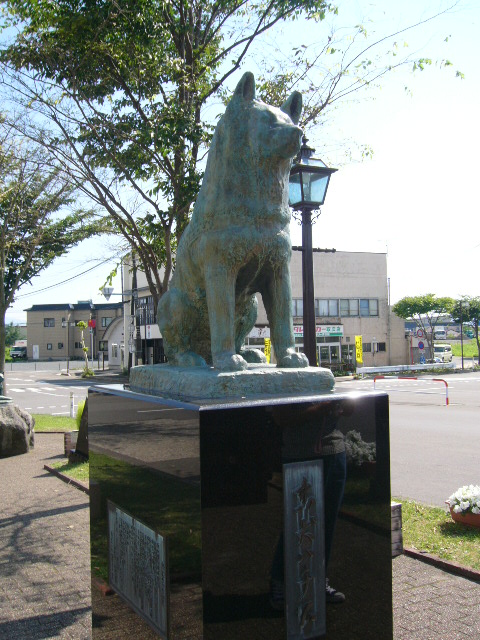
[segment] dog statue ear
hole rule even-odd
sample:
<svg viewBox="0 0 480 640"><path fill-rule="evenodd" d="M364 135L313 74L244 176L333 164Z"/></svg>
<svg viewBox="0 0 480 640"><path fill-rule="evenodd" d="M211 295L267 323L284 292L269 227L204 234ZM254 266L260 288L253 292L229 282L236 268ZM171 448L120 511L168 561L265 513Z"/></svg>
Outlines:
<svg viewBox="0 0 480 640"><path fill-rule="evenodd" d="M290 116L295 125L298 125L302 109L302 95L298 91L294 91L289 97L286 101L281 107L281 110L285 113Z"/></svg>
<svg viewBox="0 0 480 640"><path fill-rule="evenodd" d="M255 82L254 75L250 72L246 72L242 77L237 86L234 93L234 97L241 97L248 101L252 101L255 97Z"/></svg>

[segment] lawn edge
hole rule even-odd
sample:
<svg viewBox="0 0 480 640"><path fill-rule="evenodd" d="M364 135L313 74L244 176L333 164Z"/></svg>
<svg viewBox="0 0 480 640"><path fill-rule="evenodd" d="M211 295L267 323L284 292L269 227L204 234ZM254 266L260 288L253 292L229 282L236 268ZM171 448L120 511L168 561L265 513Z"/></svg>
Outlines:
<svg viewBox="0 0 480 640"><path fill-rule="evenodd" d="M76 488L84 492L88 495L90 494L89 485L79 480L74 479L61 472L47 464L44 464L44 469L56 476L64 482L72 485Z"/></svg>
<svg viewBox="0 0 480 640"><path fill-rule="evenodd" d="M465 566L455 562L443 559L435 555L413 549L405 546L403 550L404 555L434 566L445 571L473 581L479 583L480 583L480 571Z"/></svg>

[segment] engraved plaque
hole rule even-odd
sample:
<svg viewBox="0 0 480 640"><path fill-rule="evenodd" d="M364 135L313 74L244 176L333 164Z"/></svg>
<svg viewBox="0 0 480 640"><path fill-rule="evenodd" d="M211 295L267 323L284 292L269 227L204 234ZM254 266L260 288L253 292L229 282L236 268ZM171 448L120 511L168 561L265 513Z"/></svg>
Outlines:
<svg viewBox="0 0 480 640"><path fill-rule="evenodd" d="M325 634L326 630L325 579L324 529L323 461L317 460L283 465L284 485L285 577L285 604L287 635L287 640L305 640Z"/></svg>
<svg viewBox="0 0 480 640"><path fill-rule="evenodd" d="M163 638L168 640L168 620L167 563L166 542L163 537L108 500L109 562L109 581L112 588Z"/></svg>

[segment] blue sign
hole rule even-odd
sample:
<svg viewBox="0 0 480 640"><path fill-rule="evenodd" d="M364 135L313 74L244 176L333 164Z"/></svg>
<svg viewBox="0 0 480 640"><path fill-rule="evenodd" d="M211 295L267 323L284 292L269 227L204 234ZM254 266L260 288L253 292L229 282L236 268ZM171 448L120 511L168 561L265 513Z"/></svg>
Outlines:
<svg viewBox="0 0 480 640"><path fill-rule="evenodd" d="M424 349L424 345L423 341L419 341L418 343L418 347L421 351L422 350Z"/></svg>

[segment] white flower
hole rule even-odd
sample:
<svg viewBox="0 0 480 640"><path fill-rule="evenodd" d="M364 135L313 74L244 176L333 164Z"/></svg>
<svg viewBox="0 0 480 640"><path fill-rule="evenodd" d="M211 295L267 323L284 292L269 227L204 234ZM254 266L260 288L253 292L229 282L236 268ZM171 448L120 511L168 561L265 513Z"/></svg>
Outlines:
<svg viewBox="0 0 480 640"><path fill-rule="evenodd" d="M464 513L471 512L476 514L480 512L480 485L471 485L462 486L448 498L447 502L455 513Z"/></svg>

